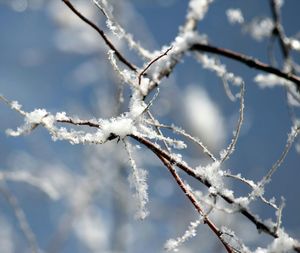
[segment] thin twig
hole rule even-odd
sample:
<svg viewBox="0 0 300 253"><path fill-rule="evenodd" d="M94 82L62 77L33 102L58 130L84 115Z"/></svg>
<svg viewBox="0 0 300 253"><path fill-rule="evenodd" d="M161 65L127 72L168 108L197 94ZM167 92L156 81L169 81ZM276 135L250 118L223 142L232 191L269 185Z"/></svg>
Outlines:
<svg viewBox="0 0 300 253"><path fill-rule="evenodd" d="M236 98L233 94L229 86L227 79L223 76L221 77L225 93L229 99L233 102L237 101L236 100Z"/></svg>
<svg viewBox="0 0 300 253"><path fill-rule="evenodd" d="M113 34L114 34L119 38L124 38L127 42L128 46L133 49L141 56L145 59L147 60L151 60L153 54L146 49L142 47L139 43L134 40L132 35L126 32L123 28L116 20L112 12L109 7L111 7L106 5L105 1L101 0L101 1L97 0L93 0L93 1L95 5L102 13L106 18L107 20L106 24L111 23L107 27L112 30ZM111 26L109 26L111 25L117 30L113 30Z"/></svg>
<svg viewBox="0 0 300 253"><path fill-rule="evenodd" d="M168 48L164 53L159 55L159 56L149 62L145 68L144 68L138 76L138 84L140 85L141 83L141 79L144 74L150 67L150 66L164 56L166 56L168 52L172 49L172 46Z"/></svg>
<svg viewBox="0 0 300 253"><path fill-rule="evenodd" d="M248 180L239 175L234 175L229 173L225 173L224 176L238 180L243 183L247 185L251 188L252 192L256 187L257 189L257 184L255 184L252 180ZM267 200L261 195L258 197L262 200L261 201L275 209L277 212L278 208L277 205L273 203L272 202ZM250 199L251 195L249 198Z"/></svg>
<svg viewBox="0 0 300 253"><path fill-rule="evenodd" d="M155 144L148 140L142 137L135 135L131 134L129 136L141 143L151 150L155 154L159 157L162 157L172 164L176 164L177 167L181 169L189 175L196 179L202 183L209 188L212 186L210 182L200 176L190 167L186 163L179 161L167 152ZM262 221L255 215L251 213L248 209L242 206L239 206L240 213L250 220L254 224L255 224L258 231L266 233L275 238L279 238L276 229L266 224ZM232 197L226 195L221 192L216 193L225 200L228 204L234 204L238 205ZM295 251L300 253L300 245L294 245L293 248Z"/></svg>
<svg viewBox="0 0 300 253"><path fill-rule="evenodd" d="M240 132L244 116L244 101L245 85L243 81L241 85L240 98L240 103L239 118L238 120L236 129L232 140L225 152L225 154L221 159L221 163L222 163L229 158L229 157L233 152L235 148Z"/></svg>
<svg viewBox="0 0 300 253"><path fill-rule="evenodd" d="M173 131L173 132L183 136L189 140L200 146L204 153L205 154L213 161L216 162L217 160L211 151L209 151L207 147L199 140L184 130L172 125L171 126L169 125L162 124L158 122L152 121L154 122L149 121L145 121L149 124L155 126L153 127L165 128Z"/></svg>
<svg viewBox="0 0 300 253"><path fill-rule="evenodd" d="M296 75L289 73L282 72L282 71L278 69L260 61L259 60L254 58L228 49L216 47L211 45L200 43L196 43L190 47L191 50L202 51L212 53L226 57L240 62L252 68L253 68L267 72L273 74L290 81L294 83L298 91L299 89L300 91L300 77Z"/></svg>
<svg viewBox="0 0 300 253"><path fill-rule="evenodd" d="M264 187L265 184L269 182L271 178L274 173L284 161L291 147L300 131L300 127L296 128L294 128L289 135L288 140L286 144L285 148L278 160L275 163L264 177L259 184L260 189L261 188Z"/></svg>
<svg viewBox="0 0 300 253"><path fill-rule="evenodd" d="M163 156L159 155L158 156L158 157L168 169L174 178L181 189L191 202L197 211L203 218L203 222L209 226L209 227L212 231L218 238L219 239L226 249L228 253L233 253L233 251L229 245L223 240L221 236L223 234L209 218L204 212L201 207L197 200L193 194L186 186L183 181L168 160L166 160Z"/></svg>
<svg viewBox="0 0 300 253"><path fill-rule="evenodd" d="M149 109L147 112L147 113L150 119L151 119L151 123L154 127L158 135L162 136L163 138L165 137L162 132L160 128L160 126L156 125L155 122L156 121L154 117L150 111ZM165 147L167 149L169 153L171 152L171 148L168 145L165 140L162 140Z"/></svg>
<svg viewBox="0 0 300 253"><path fill-rule="evenodd" d="M190 167L185 163L179 161L167 152L162 149L161 148L145 138L135 135L131 134L129 136L136 140L140 143L144 145L148 148L154 153L158 156L165 158L168 162L176 164L177 167L181 169L189 175L196 179L202 183L209 188L212 186L210 182L200 176ZM240 206L240 213L247 217L251 222L255 224L257 228L260 232L264 232L270 235L275 238L279 237L278 236L273 227L271 227L260 220L256 215L252 214L249 210L242 206ZM227 203L232 204L237 204L233 198L222 193L218 192L217 194L223 198ZM298 252L300 252L300 247L294 246L294 249Z"/></svg>
<svg viewBox="0 0 300 253"><path fill-rule="evenodd" d="M93 28L93 29L97 31L100 36L102 37L106 44L110 49L114 51L119 60L129 67L132 70L136 72L137 70L137 68L132 64L121 54L119 50L116 49L112 42L108 39L103 30L100 29L97 25L87 18L77 10L69 0L62 0L69 8L72 11L83 21Z"/></svg>
<svg viewBox="0 0 300 253"><path fill-rule="evenodd" d="M281 22L281 17L279 7L275 0L270 0L271 11L272 13L274 24L273 34L277 36L279 40L279 44L285 60L288 61L289 59L289 49L286 44L285 41L285 36L283 28Z"/></svg>

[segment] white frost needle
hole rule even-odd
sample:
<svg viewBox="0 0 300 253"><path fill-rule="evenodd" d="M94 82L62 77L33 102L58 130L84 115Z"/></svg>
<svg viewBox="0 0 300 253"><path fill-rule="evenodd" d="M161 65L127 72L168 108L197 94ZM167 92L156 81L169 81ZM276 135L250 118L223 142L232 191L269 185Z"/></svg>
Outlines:
<svg viewBox="0 0 300 253"><path fill-rule="evenodd" d="M180 246L189 239L196 236L196 229L197 229L199 225L203 223L203 218L200 218L194 222L191 222L188 228L182 236L175 239L169 239L165 244L164 248L168 251L178 251L178 247Z"/></svg>
<svg viewBox="0 0 300 253"><path fill-rule="evenodd" d="M144 170L137 167L135 160L133 159L132 152L132 148L130 143L125 139L123 139L123 142L129 158L129 162L130 162L132 168L132 172L129 177L129 180L131 187L135 188L136 193L134 195L137 200L137 203L138 209L136 213L135 217L139 219L145 219L148 215L149 213L146 207L146 205L148 202L148 194L147 192L148 186L146 182L147 175L147 171Z"/></svg>
<svg viewBox="0 0 300 253"><path fill-rule="evenodd" d="M234 152L237 141L239 136L243 121L244 117L244 101L245 85L243 81L241 85L241 90L239 95L240 97L240 103L239 118L237 124L236 130L234 131L234 135L232 140L231 142L225 151L225 153L221 154L221 163L222 163L229 158L232 153Z"/></svg>
<svg viewBox="0 0 300 253"><path fill-rule="evenodd" d="M288 136L287 142L284 150L279 158L271 168L269 171L259 183L259 187L263 189L266 183L270 182L272 176L277 169L278 169L285 159L288 153L300 131L300 127L299 126L295 126L293 127L292 127L291 131Z"/></svg>
<svg viewBox="0 0 300 253"><path fill-rule="evenodd" d="M169 125L162 124L157 121L148 121L146 120L147 123L156 127L169 129L176 133L181 135L190 140L201 147L204 153L210 157L213 161L217 161L217 160L210 150L197 138L191 135L184 130L179 127L172 125L171 126Z"/></svg>

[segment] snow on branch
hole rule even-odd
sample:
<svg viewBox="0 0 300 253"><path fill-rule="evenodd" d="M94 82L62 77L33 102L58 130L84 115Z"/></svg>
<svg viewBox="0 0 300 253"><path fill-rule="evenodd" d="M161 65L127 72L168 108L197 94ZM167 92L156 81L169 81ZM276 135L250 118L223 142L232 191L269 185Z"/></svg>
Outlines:
<svg viewBox="0 0 300 253"><path fill-rule="evenodd" d="M138 219L144 219L148 216L149 212L146 207L146 205L148 201L148 194L147 192L148 186L146 182L147 175L147 171L143 169L137 168L136 162L133 158L132 153L132 149L131 145L128 141L124 139L123 141L125 146L132 169L132 172L129 177L130 186L135 189L136 193L134 195L137 201L138 210L137 211L135 217Z"/></svg>
<svg viewBox="0 0 300 253"><path fill-rule="evenodd" d="M18 105L17 111L24 116L24 124L15 130L9 129L6 131L8 135L17 136L28 134L40 125L47 129L53 140L64 140L68 141L72 144L102 144L109 140L117 138L123 138L128 135L133 133L137 130L134 125L134 119L132 119L130 113L120 115L119 117L107 119L101 119L97 120L93 119L89 121L69 117L63 112L59 112L54 115L44 109L36 109L31 112L27 112L20 110ZM77 125L85 125L98 128L96 132L87 132L80 130L80 131L57 126L59 122ZM12 109L15 109L15 101L10 103ZM4 100L3 95L0 99Z"/></svg>
<svg viewBox="0 0 300 253"><path fill-rule="evenodd" d="M111 42L105 34L103 30L100 29L97 25L87 18L76 9L72 3L68 0L62 0L69 8L72 12L76 15L84 22L97 31L97 32L102 38L106 44L111 50L115 51L117 56L119 60L125 64L128 68L134 71L136 71L136 67L129 62L121 53L119 50L118 51L112 42Z"/></svg>
<svg viewBox="0 0 300 253"><path fill-rule="evenodd" d="M265 72L268 73L273 74L277 76L285 79L294 83L295 87L300 90L300 77L296 75L288 73L286 73L277 68L271 66L260 61L259 60L249 56L241 54L231 50L223 48L219 48L214 46L202 43L196 43L192 45L191 46L190 50L194 51L198 51L207 52L215 54L229 58L235 60L248 66Z"/></svg>
<svg viewBox="0 0 300 253"><path fill-rule="evenodd" d="M153 56L151 52L141 46L142 45L134 40L132 35L126 32L124 28L119 24L115 18L115 17L112 12L112 8L108 3L106 0L93 0L94 4L98 7L105 16L107 19L106 23L108 28L112 31L112 33L118 37L120 39L124 38L127 42L130 47L134 49L143 57L148 60L150 60Z"/></svg>
<svg viewBox="0 0 300 253"><path fill-rule="evenodd" d="M179 247L185 242L189 239L196 236L196 230L200 224L203 224L203 218L201 218L193 222L191 222L188 228L182 236L175 239L169 239L165 244L164 249L168 251L172 251L177 252Z"/></svg>
<svg viewBox="0 0 300 253"><path fill-rule="evenodd" d="M189 3L189 8L187 16L188 19L194 19L198 21L203 19L205 16L208 10L209 6L213 1L214 0L191 0Z"/></svg>
<svg viewBox="0 0 300 253"><path fill-rule="evenodd" d="M258 184L257 186L258 187L253 190L252 195L254 197L263 195L265 185L271 181L271 178L272 176L277 170L283 162L285 159L288 153L300 131L300 127L299 126L295 126L293 127L292 127L291 131L288 135L288 137L287 142L283 151L281 155L268 172Z"/></svg>
<svg viewBox="0 0 300 253"><path fill-rule="evenodd" d="M207 147L196 137L195 137L188 133L183 129L174 125L168 125L162 124L157 121L149 121L145 120L148 124L153 125L160 128L164 128L172 130L173 132L183 136L190 140L196 144L200 146L204 153L214 161L216 161L217 160L211 151L209 151Z"/></svg>
<svg viewBox="0 0 300 253"><path fill-rule="evenodd" d="M248 207L249 201L249 197L241 198L234 198L233 192L225 188L217 189L216 187L210 188L213 186L209 180L215 181L218 186L223 186L223 178L222 178L225 174L225 172L220 170L218 164L212 165L208 165L206 169L205 167L200 168L200 174L196 172L193 168L189 167L187 163L179 160L175 157L163 150L157 145L140 136L131 135L129 136L133 138L150 149L152 151L161 159L164 158L166 167L171 165L168 163L175 164L179 168L185 172L190 176L198 180L206 186L214 191L214 193L221 197L229 204L236 208L234 212L239 212L256 225L257 229L261 232L267 233L275 238L278 236L273 223L271 225L268 223L263 221L256 215L251 212ZM294 249L299 253L298 243L294 244ZM209 171L213 171L215 173L205 175ZM220 190L216 192L214 189Z"/></svg>
<svg viewBox="0 0 300 253"><path fill-rule="evenodd" d="M291 238L288 234L283 231L285 230L279 230L278 233L278 237L271 242L268 246L267 248L262 248L258 247L254 252L255 253L281 253L288 252L292 250L295 250L295 245L300 245L295 239Z"/></svg>
<svg viewBox="0 0 300 253"><path fill-rule="evenodd" d="M240 133L244 117L244 97L245 89L245 85L242 81L241 86L241 90L239 95L237 96L240 98L240 102L239 117L236 128L233 134L233 138L226 150L221 152L221 163L228 159L233 152L234 152L237 141Z"/></svg>

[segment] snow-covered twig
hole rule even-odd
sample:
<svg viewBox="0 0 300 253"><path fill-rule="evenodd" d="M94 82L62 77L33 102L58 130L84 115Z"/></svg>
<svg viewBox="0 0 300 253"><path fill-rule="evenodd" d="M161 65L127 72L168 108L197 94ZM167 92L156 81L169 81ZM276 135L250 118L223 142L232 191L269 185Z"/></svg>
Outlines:
<svg viewBox="0 0 300 253"><path fill-rule="evenodd" d="M128 68L134 71L138 70L137 69L134 65L127 60L113 44L108 38L105 34L103 30L100 29L97 25L87 18L77 10L69 0L62 0L76 16L77 16L84 22L97 31L97 32L102 38L105 42L108 47L116 53L116 55L120 61L124 63Z"/></svg>
<svg viewBox="0 0 300 253"><path fill-rule="evenodd" d="M235 60L248 66L262 71L276 75L294 83L295 87L300 90L300 77L296 75L290 73L286 73L282 71L277 68L273 67L254 58L228 49L216 47L212 45L208 45L207 43L203 43L197 42L197 43L192 44L190 49L193 51L194 50L202 52L207 52L215 54L226 57L230 59Z"/></svg>
<svg viewBox="0 0 300 253"><path fill-rule="evenodd" d="M173 125L168 125L162 124L157 121L155 122L146 120L147 123L151 125L153 125L157 127L169 129L176 133L181 135L185 137L190 140L196 144L200 146L204 153L214 161L218 161L217 160L210 150L197 138L191 135L181 128L178 127Z"/></svg>
<svg viewBox="0 0 300 253"><path fill-rule="evenodd" d="M209 182L200 175L196 174L195 170L188 166L187 163L179 161L173 156L159 147L159 146L140 136L134 135L129 136L133 138L150 149L152 151L160 158L164 158L167 164L176 164L176 166L182 170L190 176L198 180L202 183L209 188L213 185ZM226 202L234 206L236 206L238 211L247 218L253 223L254 223L259 231L264 232L270 235L275 238L278 236L273 226L263 222L257 215L252 214L250 210L245 206L241 205L240 199L235 199L234 196L224 189L223 192L216 192L216 194L223 198ZM300 252L300 248L295 244L294 249L298 252Z"/></svg>
<svg viewBox="0 0 300 253"><path fill-rule="evenodd" d="M101 11L105 16L107 18L107 22L106 23L109 29L119 38L124 38L127 42L130 47L134 49L144 58L150 61L153 56L153 54L146 49L142 47L140 43L139 43L134 40L132 35L126 32L124 28L118 23L113 14L110 7L107 2L106 0L93 0L94 3Z"/></svg>
<svg viewBox="0 0 300 253"><path fill-rule="evenodd" d="M271 181L271 178L272 176L284 161L291 147L300 131L300 127L299 126L295 126L293 127L292 127L291 131L288 136L288 139L284 149L281 155L277 161L276 161L268 172L258 184L257 189L252 194L256 195L258 193L263 191L265 185Z"/></svg>
<svg viewBox="0 0 300 253"><path fill-rule="evenodd" d="M136 162L133 158L132 154L131 145L126 139L122 139L125 146L132 169L132 172L129 178L129 181L132 188L135 188L136 193L135 194L137 201L138 210L137 210L136 214L136 218L140 219L144 219L148 216L149 212L146 207L146 205L148 202L148 195L147 191L148 187L147 182L146 184L147 171L137 168Z"/></svg>
<svg viewBox="0 0 300 253"><path fill-rule="evenodd" d="M221 163L222 163L229 158L229 156L233 153L239 136L243 121L244 115L244 97L245 89L245 85L242 81L241 88L241 90L239 95L240 99L240 100L239 118L237 124L235 132L234 130L234 134L233 138L231 142L225 151L225 153L222 153L221 156Z"/></svg>
<svg viewBox="0 0 300 253"><path fill-rule="evenodd" d="M168 160L159 154L157 154L159 158L162 162L168 169L176 181L179 186L187 197L191 202L197 211L203 219L203 223L207 225L213 233L214 233L224 246L228 253L233 253L233 252L231 248L222 238L222 233L218 228L205 213L192 192L190 191L171 164ZM178 245L173 245L176 246Z"/></svg>
<svg viewBox="0 0 300 253"><path fill-rule="evenodd" d="M175 239L169 239L165 244L164 248L168 251L174 251L174 252L178 251L178 247L179 247L185 242L189 239L196 236L196 230L200 224L203 224L203 219L204 218L200 217L201 218L193 222L191 222L188 228L181 237L179 237Z"/></svg>

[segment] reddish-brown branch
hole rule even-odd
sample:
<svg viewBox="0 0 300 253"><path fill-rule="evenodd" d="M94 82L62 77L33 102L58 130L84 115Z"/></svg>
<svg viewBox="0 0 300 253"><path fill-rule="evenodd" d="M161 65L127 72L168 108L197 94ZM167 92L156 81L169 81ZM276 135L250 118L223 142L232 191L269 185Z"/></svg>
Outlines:
<svg viewBox="0 0 300 253"><path fill-rule="evenodd" d="M272 13L274 24L273 34L278 36L279 42L280 47L283 55L286 60L289 58L289 49L285 43L284 40L285 36L283 28L281 22L281 17L280 12L275 0L270 0L271 11Z"/></svg>
<svg viewBox="0 0 300 253"><path fill-rule="evenodd" d="M98 128L101 128L100 124L96 123L86 120L76 121L70 118L69 119L63 120L57 120L57 122L62 123L67 123L75 125L86 126Z"/></svg>
<svg viewBox="0 0 300 253"><path fill-rule="evenodd" d="M189 175L196 179L202 183L209 188L210 187L212 186L210 182L195 173L195 171L190 167L184 163L175 160L170 154L153 143L145 138L139 136L133 135L129 136L133 138L139 142L144 145L152 151L157 155L161 156L168 160L171 164L176 164L177 167L181 169ZM257 228L261 231L264 231L274 237L277 237L277 235L274 231L274 230L267 226L253 215L248 210L241 208L240 212L255 224ZM224 200L230 204L232 204L235 202L230 197L226 196L221 193L218 194L224 199Z"/></svg>
<svg viewBox="0 0 300 253"><path fill-rule="evenodd" d="M200 43L197 43L190 47L191 50L207 52L223 56L240 62L252 68L253 68L277 75L278 76L294 83L298 91L299 89L300 91L300 77L296 75L289 73L285 73L280 70L262 62L252 57L223 48L219 48L214 46Z"/></svg>
<svg viewBox="0 0 300 253"><path fill-rule="evenodd" d="M148 148L155 153L155 154L164 158L169 162L173 164L176 164L177 167L181 169L189 175L196 179L202 183L209 188L210 187L212 186L210 182L195 173L195 171L190 167L184 163L179 162L181 161L176 161L170 154L153 143L145 138L139 136L133 135L129 136L133 138ZM241 208L240 212L255 224L257 228L261 231L264 231L274 237L277 237L277 235L274 231L274 230L267 226L253 215L248 210ZM224 200L230 204L234 204L234 200L220 193L219 194Z"/></svg>
<svg viewBox="0 0 300 253"><path fill-rule="evenodd" d="M164 56L166 56L168 52L172 49L172 46L170 47L162 54L161 54L157 57L149 62L148 64L138 76L138 83L140 86L141 82L141 78L144 73L150 68L150 66Z"/></svg>
<svg viewBox="0 0 300 253"><path fill-rule="evenodd" d="M101 37L102 37L106 44L110 49L114 51L118 59L126 65L132 70L136 72L137 70L137 68L133 65L121 54L119 50L117 50L113 44L107 37L103 31L94 23L79 12L73 5L69 0L62 0L69 8L72 12L78 16L79 18L90 26L95 30L96 30Z"/></svg>
<svg viewBox="0 0 300 253"><path fill-rule="evenodd" d="M222 233L216 226L208 217L204 212L193 194L186 186L183 181L179 176L176 171L168 160L166 160L163 156L159 155L158 156L158 157L168 169L174 178L181 189L191 202L197 211L203 218L204 223L207 224L212 231L219 239L222 243L226 249L228 253L232 253L233 251L229 245L222 239Z"/></svg>
<svg viewBox="0 0 300 253"><path fill-rule="evenodd" d="M210 182L200 176L196 174L194 170L186 164L178 161L174 158L167 152L161 148L145 138L137 135L131 134L130 137L131 137L148 148L154 153L158 156L158 158L162 160L162 158L168 162L168 164L177 164L175 165L186 173L199 181L209 188L212 186ZM252 223L256 225L257 229L266 233L270 235L275 238L279 237L274 229L274 228L268 226L261 221L254 215L248 210L246 208L240 207L239 212L249 219ZM75 125L84 125L92 127L100 128L101 126L99 124L88 121L79 121L77 122L71 119L67 120L58 120L57 122L63 123L67 123ZM235 200L221 193L217 194L224 199L227 203L231 204L235 204ZM294 251L300 252L300 246L294 246ZM118 136L112 136L113 137L108 139L110 140L114 139ZM197 209L199 212L198 208Z"/></svg>
<svg viewBox="0 0 300 253"><path fill-rule="evenodd" d="M169 162L167 163L175 164L179 168L208 187L208 188L212 186L210 182L200 176L196 174L194 170L186 164L176 160L170 154L153 143L145 138L131 134L130 137L131 137L148 148L160 158L161 156ZM256 225L257 230L260 232L264 232L275 238L278 238L278 235L273 227L269 227L269 226L265 224L248 210L246 208L240 207L239 212L249 219L252 223ZM234 199L219 192L218 195L224 199L227 203L231 204L235 204ZM296 252L300 252L300 246L296 245L295 244L294 249Z"/></svg>

